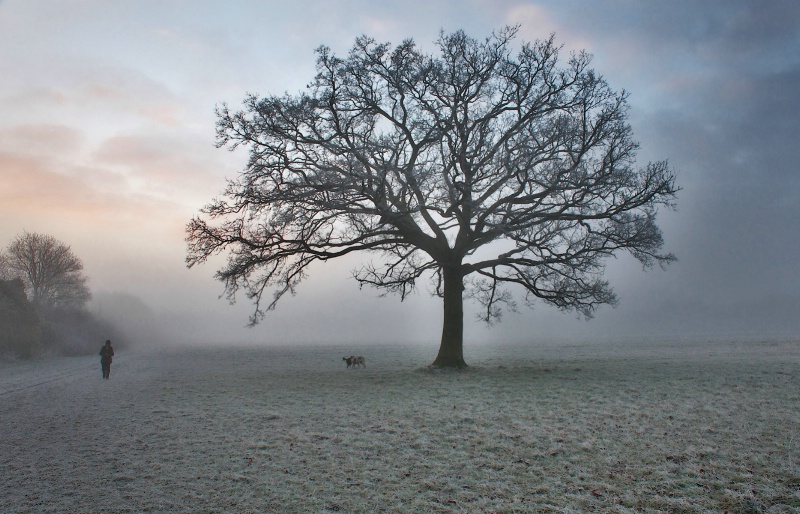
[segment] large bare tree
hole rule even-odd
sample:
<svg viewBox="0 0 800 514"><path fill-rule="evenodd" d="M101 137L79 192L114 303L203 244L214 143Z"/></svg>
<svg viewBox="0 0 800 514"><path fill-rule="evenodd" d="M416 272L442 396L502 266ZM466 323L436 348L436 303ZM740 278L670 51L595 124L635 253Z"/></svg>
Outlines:
<svg viewBox="0 0 800 514"><path fill-rule="evenodd" d="M188 267L204 262L213 254L229 251L227 264L216 273L231 301L242 288L256 308L250 322L255 325L285 293L294 291L312 263L366 250L382 257L353 272L357 281L407 296L425 276L432 280L432 291L443 298L444 312L440 349L433 366L463 368L463 298L478 299L487 322L498 316L502 305L514 307L510 286L520 287L528 302L540 300L590 316L599 304L615 304L616 297L602 276L605 258L625 249L646 267L675 259L662 251L662 235L655 222L657 206L673 204L677 188L667 161L636 166L637 144L627 120L627 93L614 91L591 67L587 53L572 54L563 64L553 38L512 48L517 29L510 26L479 42L460 31L439 36L438 55L423 54L410 39L395 48L360 36L346 59L335 56L327 46L317 50L317 75L304 94L265 97L247 96L242 110L233 112L223 103L217 110L217 146L249 146L250 158L245 170L187 226ZM262 299L271 290L271 301Z"/></svg>
<svg viewBox="0 0 800 514"><path fill-rule="evenodd" d="M4 255L0 256L0 273L21 278L25 286L30 301L39 308L62 307L83 307L91 297L87 284L88 278L82 273L83 267L82 261L74 255L69 246L48 235L24 232L9 244Z"/></svg>

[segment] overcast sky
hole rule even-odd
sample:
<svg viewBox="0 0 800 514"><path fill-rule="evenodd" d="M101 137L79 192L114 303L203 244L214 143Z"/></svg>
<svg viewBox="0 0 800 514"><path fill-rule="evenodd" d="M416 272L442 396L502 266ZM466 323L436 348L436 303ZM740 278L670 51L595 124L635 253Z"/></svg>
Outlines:
<svg viewBox="0 0 800 514"><path fill-rule="evenodd" d="M440 32L461 29L480 39L506 24L519 24L521 39L546 38L552 32L566 50L585 49L594 55L593 67L615 88L630 91L632 130L641 144L640 161L668 159L678 175L678 210L659 213L666 246L680 260L665 270L643 271L636 261L624 255L610 263L607 274L621 300L619 307L602 307L591 322L543 305L507 315L491 330L466 315L465 336L469 344L560 338L766 336L800 334L800 172L795 154L800 143L800 4L797 0L568 1L480 0L358 1L0 0L0 247L24 231L49 234L70 245L84 263L97 308L109 310L127 297L134 322L174 328L173 337L194 341L439 342L442 306L424 290L401 304L397 297L378 298L379 290L360 289L349 273L362 258L316 266L295 297L287 298L255 329L244 328L252 308L244 297L234 307L219 297L223 286L214 280L215 263L186 270L185 224L245 165L246 153L214 148L214 106L224 101L236 107L248 92L264 95L300 92L314 75L315 49L324 43L343 56L361 33L396 44L409 37L428 50Z"/></svg>

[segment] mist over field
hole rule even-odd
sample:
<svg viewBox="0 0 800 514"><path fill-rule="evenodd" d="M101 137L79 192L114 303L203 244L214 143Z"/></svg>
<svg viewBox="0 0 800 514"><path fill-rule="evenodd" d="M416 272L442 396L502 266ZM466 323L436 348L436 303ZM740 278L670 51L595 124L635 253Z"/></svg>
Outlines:
<svg viewBox="0 0 800 514"><path fill-rule="evenodd" d="M706 340L585 344L545 343L468 347L471 367L461 371L428 369L436 349L411 345L386 346L218 347L136 351L115 356L110 380L102 380L95 358L61 358L34 365L21 362L0 365L0 464L4 478L0 488L0 510L11 512L65 511L382 512L797 512L800 508L800 413L800 342L783 340L735 342ZM354 352L366 356L366 368L347 368L341 358Z"/></svg>

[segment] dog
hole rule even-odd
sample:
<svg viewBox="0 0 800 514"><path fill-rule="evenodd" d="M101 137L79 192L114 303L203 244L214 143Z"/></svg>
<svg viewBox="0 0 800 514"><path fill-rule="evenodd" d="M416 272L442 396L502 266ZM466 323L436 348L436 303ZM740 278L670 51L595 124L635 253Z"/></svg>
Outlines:
<svg viewBox="0 0 800 514"><path fill-rule="evenodd" d="M351 355L350 357L345 357L344 356L342 360L346 362L347 368L354 367L366 367L365 360L364 356L355 356Z"/></svg>

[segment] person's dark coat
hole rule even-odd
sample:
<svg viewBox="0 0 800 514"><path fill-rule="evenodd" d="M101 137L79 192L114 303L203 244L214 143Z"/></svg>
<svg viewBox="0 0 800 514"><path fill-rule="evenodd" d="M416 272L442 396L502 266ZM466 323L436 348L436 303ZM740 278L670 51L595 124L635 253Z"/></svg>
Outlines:
<svg viewBox="0 0 800 514"><path fill-rule="evenodd" d="M114 354L113 348L109 345L104 345L101 349L99 353L101 360L111 364L112 358Z"/></svg>
<svg viewBox="0 0 800 514"><path fill-rule="evenodd" d="M103 378L106 379L110 378L110 371L112 359L114 352L109 340L107 344L102 347L99 353L101 357L101 365Z"/></svg>

